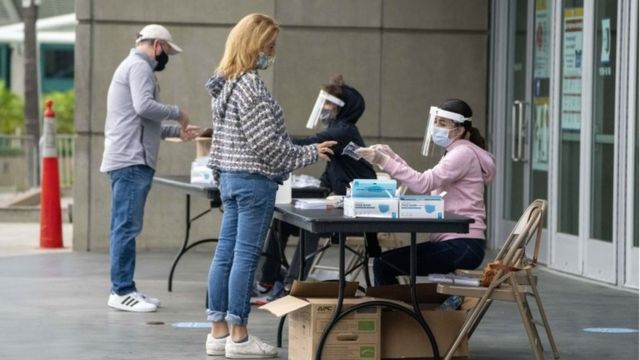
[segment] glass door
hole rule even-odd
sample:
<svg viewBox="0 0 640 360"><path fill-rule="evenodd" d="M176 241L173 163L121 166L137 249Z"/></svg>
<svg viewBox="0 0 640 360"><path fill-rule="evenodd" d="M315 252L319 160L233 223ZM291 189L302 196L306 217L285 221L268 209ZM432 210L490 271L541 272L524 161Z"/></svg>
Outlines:
<svg viewBox="0 0 640 360"><path fill-rule="evenodd" d="M617 58L618 0L600 0L593 3L594 10L593 25L593 52L591 56L592 62L592 93L590 121L589 159L586 161L590 164L589 175L586 180L588 184L588 216L587 223L588 233L585 251L584 275L591 278L616 283L616 254L614 244L614 200L616 196L614 189L616 135L615 131L616 117L618 112L616 98L619 93L616 89L617 79Z"/></svg>
<svg viewBox="0 0 640 360"><path fill-rule="evenodd" d="M639 135L640 131L638 98L640 94L640 90L638 78L639 68L638 25L638 1L630 3L630 12L629 64L628 107L628 131L633 134L627 148L627 173L632 175L627 178L627 192L626 197L627 217L626 242L624 247L625 251L625 285L634 288L639 288L639 261L638 257L640 241L639 226L640 214L639 210L640 188L639 179L640 157Z"/></svg>
<svg viewBox="0 0 640 360"><path fill-rule="evenodd" d="M630 287L639 288L639 275L638 271L639 265L638 257L639 251L639 219L640 215L639 208L639 200L640 196L639 189L639 169L640 165L639 136L640 126L639 122L637 94L639 94L638 89L638 82L636 77L635 93L636 95L635 102L635 119L633 128L634 134L634 140L631 147L632 151L631 160L629 167L634 177L628 182L631 184L629 194L630 200L628 205L629 211L629 215L627 219L629 224L626 251L626 274L625 285ZM636 72L638 68L637 58L638 54L636 52Z"/></svg>
<svg viewBox="0 0 640 360"><path fill-rule="evenodd" d="M617 264L615 240L616 158L616 120L618 116L617 101L617 30L618 0L564 0L556 5L560 8L559 21L561 32L559 36L558 78L559 118L557 142L554 191L556 200L553 207L554 223L551 264L554 268L606 282L616 283Z"/></svg>
<svg viewBox="0 0 640 360"><path fill-rule="evenodd" d="M548 200L549 148L549 135L550 115L549 100L551 65L551 50L552 0L518 0L509 2L510 8L509 40L510 48L508 59L507 99L506 124L506 139L502 156L504 167L504 182L501 207L495 214L502 214L499 226L501 240L506 237L529 203L538 198ZM540 258L545 263L548 245L547 231L545 229Z"/></svg>
<svg viewBox="0 0 640 360"><path fill-rule="evenodd" d="M556 194L553 209L555 228L553 239L551 263L553 267L569 272L578 274L582 272L582 257L581 245L578 239L581 209L580 196L580 165L582 113L583 82L582 75L583 33L584 13L582 0L564 0L559 4L561 29L558 39L560 46L560 55L556 58L559 63L559 115L556 162Z"/></svg>

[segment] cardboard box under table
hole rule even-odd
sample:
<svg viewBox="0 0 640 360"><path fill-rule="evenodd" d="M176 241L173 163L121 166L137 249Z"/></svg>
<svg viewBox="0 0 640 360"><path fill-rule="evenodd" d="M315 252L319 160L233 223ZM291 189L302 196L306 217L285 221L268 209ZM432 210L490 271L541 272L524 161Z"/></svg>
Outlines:
<svg viewBox="0 0 640 360"><path fill-rule="evenodd" d="M426 335L417 322L405 314L399 311L383 309L381 316L381 359L426 359L433 358L433 352ZM449 296L436 293L437 283L416 284L416 292L422 315L429 326L434 335L441 354L446 353L460 332L468 312L478 301L474 298L465 298L459 310L454 311L436 309ZM410 288L406 285L371 287L366 292L368 297L380 298L401 301L410 306ZM454 354L454 358L468 358L468 341L465 339Z"/></svg>
<svg viewBox="0 0 640 360"><path fill-rule="evenodd" d="M320 338L327 324L333 316L337 300L337 283L317 282L300 282L296 281L292 287L291 294L262 306L261 309L266 310L277 316L288 316L289 329L288 352L289 359L302 360L314 358ZM380 321L381 311L377 306L356 311L344 317L334 326L325 343L323 354L323 359L358 360L380 360ZM346 284L343 309L347 309L351 306L371 300L366 298L354 298L358 283L350 282Z"/></svg>

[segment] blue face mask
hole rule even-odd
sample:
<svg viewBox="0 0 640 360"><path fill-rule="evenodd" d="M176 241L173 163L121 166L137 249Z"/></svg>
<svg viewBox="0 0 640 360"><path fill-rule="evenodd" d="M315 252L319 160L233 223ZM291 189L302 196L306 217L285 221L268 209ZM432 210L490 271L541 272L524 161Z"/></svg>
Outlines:
<svg viewBox="0 0 640 360"><path fill-rule="evenodd" d="M448 137L451 129L440 127L434 126L432 129L431 137L432 135L432 141L437 145L441 147L446 148L454 141Z"/></svg>
<svg viewBox="0 0 640 360"><path fill-rule="evenodd" d="M269 66L273 64L274 60L274 57L270 57L265 54L264 52L260 52L259 55L258 60L256 64L256 69L262 70L266 70Z"/></svg>

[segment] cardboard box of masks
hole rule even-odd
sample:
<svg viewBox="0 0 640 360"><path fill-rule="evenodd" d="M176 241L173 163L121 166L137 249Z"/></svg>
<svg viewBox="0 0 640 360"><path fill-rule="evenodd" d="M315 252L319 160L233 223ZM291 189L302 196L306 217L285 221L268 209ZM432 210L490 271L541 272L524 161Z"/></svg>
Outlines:
<svg viewBox="0 0 640 360"><path fill-rule="evenodd" d="M260 309L268 311L277 316L288 314L289 331L288 348L288 358L298 360L314 360L318 344L325 327L332 317L337 301L337 282L301 282L295 281L290 294L284 297L263 305ZM380 324L381 308L366 308L350 314L339 321L333 328L326 340L323 350L323 359L358 360L380 360L380 337L381 331ZM367 300L367 298L354 298L358 283L354 282L348 282L345 290L344 309Z"/></svg>
<svg viewBox="0 0 640 360"><path fill-rule="evenodd" d="M436 195L402 195L399 199L399 217L402 218L431 219L444 219L444 202L443 197Z"/></svg>
<svg viewBox="0 0 640 360"><path fill-rule="evenodd" d="M392 198L360 198L346 197L344 200L344 216L351 217L391 218L393 219L398 218L398 199L394 197Z"/></svg>

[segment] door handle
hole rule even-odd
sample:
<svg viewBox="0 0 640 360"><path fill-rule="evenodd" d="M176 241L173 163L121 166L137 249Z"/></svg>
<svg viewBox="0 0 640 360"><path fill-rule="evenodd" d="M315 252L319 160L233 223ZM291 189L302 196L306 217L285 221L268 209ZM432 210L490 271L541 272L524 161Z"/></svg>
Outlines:
<svg viewBox="0 0 640 360"><path fill-rule="evenodd" d="M525 101L515 100L512 106L512 152L511 157L514 162L524 161L524 131L523 127L524 123L524 109Z"/></svg>
<svg viewBox="0 0 640 360"><path fill-rule="evenodd" d="M518 130L519 116L518 112L521 111L521 101L515 100L512 106L512 115L511 122L512 134L512 138L511 157L513 162L518 162L519 160L518 154L520 146L519 145L519 132Z"/></svg>
<svg viewBox="0 0 640 360"><path fill-rule="evenodd" d="M518 152L518 159L522 162L526 161L525 156L525 137L524 130L525 126L524 121L525 110L524 112L525 102L523 101L516 101L519 108L518 125L518 141L519 145Z"/></svg>

